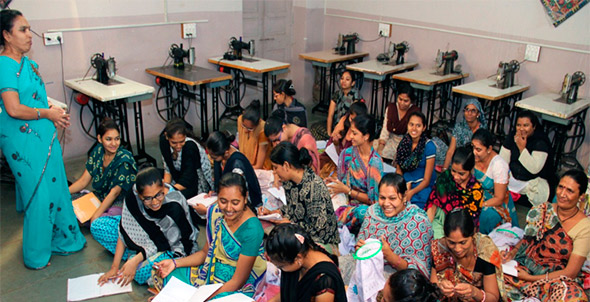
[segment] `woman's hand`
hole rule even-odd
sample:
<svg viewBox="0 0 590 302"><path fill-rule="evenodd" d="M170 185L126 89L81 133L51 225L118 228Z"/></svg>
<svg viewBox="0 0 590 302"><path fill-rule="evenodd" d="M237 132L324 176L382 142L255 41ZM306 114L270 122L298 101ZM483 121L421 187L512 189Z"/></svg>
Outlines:
<svg viewBox="0 0 590 302"><path fill-rule="evenodd" d="M118 275L118 270L116 267L112 267L109 271L105 273L101 276L99 277L98 282L99 286L101 286L112 280L116 280L119 276Z"/></svg>
<svg viewBox="0 0 590 302"><path fill-rule="evenodd" d="M516 254L517 249L515 248L509 251L503 251L501 252L502 258L502 262L505 263L509 261L513 260Z"/></svg>
<svg viewBox="0 0 590 302"><path fill-rule="evenodd" d="M455 292L455 286L448 280L444 279L439 282L438 281L438 286L445 297L453 297Z"/></svg>
<svg viewBox="0 0 590 302"><path fill-rule="evenodd" d="M166 278L176 267L174 261L170 259L166 259L161 261L157 263L155 263L159 268L157 272L160 277L162 278Z"/></svg>
<svg viewBox="0 0 590 302"><path fill-rule="evenodd" d="M518 148L521 152L525 149L527 142L527 137L525 136L523 136L517 133L514 137L515 144L516 144Z"/></svg>
<svg viewBox="0 0 590 302"><path fill-rule="evenodd" d="M476 295L480 290L475 287L472 285L465 283L458 283L454 288L455 293L459 296L464 300L466 300L470 301L474 300Z"/></svg>
<svg viewBox="0 0 590 302"><path fill-rule="evenodd" d="M517 274L519 279L526 281L535 281L529 273L520 266L518 266L517 269Z"/></svg>
<svg viewBox="0 0 590 302"><path fill-rule="evenodd" d="M197 203L198 204L192 205L191 205L194 210L200 215L202 216L206 214L207 212L207 207L205 205Z"/></svg>
<svg viewBox="0 0 590 302"><path fill-rule="evenodd" d="M70 126L70 115L66 113L63 109L56 106L54 106L50 109L47 109L47 118L51 120L57 128L64 128L64 129Z"/></svg>
<svg viewBox="0 0 590 302"><path fill-rule="evenodd" d="M134 278L136 273L137 265L133 259L134 258L132 258L123 265L119 271L119 276L117 284L124 286L128 285Z"/></svg>
<svg viewBox="0 0 590 302"><path fill-rule="evenodd" d="M214 191L209 191L204 197L204 198L208 198L216 195L216 192Z"/></svg>
<svg viewBox="0 0 590 302"><path fill-rule="evenodd" d="M413 190L408 190L407 192L406 190L405 199L407 201L411 201L412 198L415 193L415 191Z"/></svg>
<svg viewBox="0 0 590 302"><path fill-rule="evenodd" d="M365 244L365 240L361 239L359 239L355 245L355 251L357 250Z"/></svg>
<svg viewBox="0 0 590 302"><path fill-rule="evenodd" d="M330 177L329 176L326 180L329 182L334 182L328 186L329 191L332 196L333 196L340 193L346 194L347 196L351 189L346 185L342 182L334 178Z"/></svg>
<svg viewBox="0 0 590 302"><path fill-rule="evenodd" d="M380 238L382 245L382 252L385 259L387 259L391 258L395 254L391 248L390 244L388 243L385 235L382 235Z"/></svg>

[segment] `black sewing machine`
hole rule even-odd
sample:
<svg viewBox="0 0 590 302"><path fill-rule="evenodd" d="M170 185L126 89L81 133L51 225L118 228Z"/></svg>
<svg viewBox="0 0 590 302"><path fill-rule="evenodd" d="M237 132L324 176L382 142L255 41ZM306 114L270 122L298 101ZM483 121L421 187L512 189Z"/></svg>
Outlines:
<svg viewBox="0 0 590 302"><path fill-rule="evenodd" d="M340 34L338 35L338 39L337 46L335 49L336 53L340 54L341 55L350 54L354 54L355 52L355 44L359 41L359 37L358 33L353 33L351 34L344 35Z"/></svg>
<svg viewBox="0 0 590 302"><path fill-rule="evenodd" d="M515 74L519 71L520 65L517 60L513 60L509 62L499 62L496 78L496 87L502 89L510 88L515 85L514 78Z"/></svg>
<svg viewBox="0 0 590 302"><path fill-rule="evenodd" d="M183 44L181 43L179 47L177 44L172 44L169 49L169 56L174 59L173 67L179 69L184 69L184 58L188 58L189 65L190 64L194 64L195 56L195 51L194 47L192 47L186 50L183 49Z"/></svg>
<svg viewBox="0 0 590 302"><path fill-rule="evenodd" d="M239 40L232 36L229 41L229 46L230 50L224 54L223 58L227 60L243 60L242 50L247 50L251 57L255 55L255 41L251 40L247 42L242 41L242 37L239 38Z"/></svg>
<svg viewBox="0 0 590 302"><path fill-rule="evenodd" d="M571 104L577 101L578 91L579 87L585 83L585 75L582 71L578 71L570 75L566 74L563 81L561 93L561 98L557 100L564 102L568 104Z"/></svg>
<svg viewBox="0 0 590 302"><path fill-rule="evenodd" d="M403 42L396 44L395 45L394 49L397 54L396 63L394 64L399 65L400 65L404 63L404 55L409 49L409 45L407 41L403 41Z"/></svg>
<svg viewBox="0 0 590 302"><path fill-rule="evenodd" d="M114 78L116 74L116 64L115 59L111 57L108 59L104 59L104 53L96 53L90 58L91 66L96 69L96 78L95 80L106 85L109 84L109 80Z"/></svg>
<svg viewBox="0 0 590 302"><path fill-rule="evenodd" d="M458 54L457 51L453 50L449 52L441 52L439 49L437 56L436 63L437 61L437 72L434 74L443 75L447 75L453 73L457 73L461 71L458 65L455 70L454 63L458 58ZM445 66L441 69L443 65Z"/></svg>

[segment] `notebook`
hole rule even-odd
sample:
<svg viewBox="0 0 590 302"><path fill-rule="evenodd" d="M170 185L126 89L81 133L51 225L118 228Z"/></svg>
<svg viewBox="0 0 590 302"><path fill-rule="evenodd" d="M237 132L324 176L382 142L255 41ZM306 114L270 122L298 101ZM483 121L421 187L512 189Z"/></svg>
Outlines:
<svg viewBox="0 0 590 302"><path fill-rule="evenodd" d="M130 282L127 286L121 286L111 281L101 286L98 285L98 280L102 273L98 273L74 278L68 279L67 284L67 301L79 301L101 297L106 296L132 292L132 286Z"/></svg>
<svg viewBox="0 0 590 302"><path fill-rule="evenodd" d="M100 200L96 197L94 193L90 192L90 193L84 195L73 201L72 203L74 210L76 216L81 223L84 223L89 220L101 204Z"/></svg>
<svg viewBox="0 0 590 302"><path fill-rule="evenodd" d="M205 197L207 193L201 193L187 200L187 203L192 206L194 206L198 204L201 204L208 208L209 207L214 203L217 201L217 196Z"/></svg>
<svg viewBox="0 0 590 302"><path fill-rule="evenodd" d="M160 292L151 302L204 302L223 285L222 283L206 285L201 286L197 288L181 281L175 277L172 277Z"/></svg>

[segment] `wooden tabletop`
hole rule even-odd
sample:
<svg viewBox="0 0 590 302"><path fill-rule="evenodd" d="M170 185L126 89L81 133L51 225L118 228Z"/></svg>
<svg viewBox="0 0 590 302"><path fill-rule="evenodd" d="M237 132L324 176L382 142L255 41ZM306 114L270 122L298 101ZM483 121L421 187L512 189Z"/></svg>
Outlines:
<svg viewBox="0 0 590 302"><path fill-rule="evenodd" d="M393 79L400 80L412 83L423 84L421 85L431 86L452 81L459 79L468 77L470 73L466 73L458 74L452 73L448 75L439 75L435 74L435 70L431 69L422 69L418 70L412 71L397 74L393 75Z"/></svg>
<svg viewBox="0 0 590 302"><path fill-rule="evenodd" d="M101 83L91 78L81 78L68 80L64 81L66 86L76 91L86 94L96 100L104 102L121 99L141 96L145 96L147 98L151 98L151 94L155 91L154 87L142 84L125 78L120 76L116 75L114 79L114 83L107 85Z"/></svg>
<svg viewBox="0 0 590 302"><path fill-rule="evenodd" d="M290 64L282 62L271 60L255 57L243 57L248 60L227 60L222 57L209 58L207 62L219 65L237 69L244 70L256 73L264 73L277 70L286 69L290 68ZM255 60L251 62L250 60Z"/></svg>
<svg viewBox="0 0 590 302"><path fill-rule="evenodd" d="M216 71L188 64L184 64L184 69L178 69L171 65L167 66L147 68L146 72L155 76L157 76L176 82L182 83L187 85L194 86L215 82L223 81L232 79L232 75Z"/></svg>
<svg viewBox="0 0 590 302"><path fill-rule="evenodd" d="M515 85L509 88L501 89L496 87L496 82L492 79L484 79L473 82L453 87L452 90L453 92L475 97L488 100L493 101L499 100L528 90L531 87L527 85Z"/></svg>
<svg viewBox="0 0 590 302"><path fill-rule="evenodd" d="M299 57L305 60L314 61L324 63L333 63L351 60L367 56L369 55L369 53L363 52L358 52L351 54L343 55L337 54L332 50L326 50L324 51L313 52L307 53L299 54Z"/></svg>
<svg viewBox="0 0 590 302"><path fill-rule="evenodd" d="M350 64L346 66L347 69L360 72L380 75L384 75L402 71L416 67L419 63L405 63L398 65L384 64L376 60L368 60L370 61L359 62L361 63Z"/></svg>
<svg viewBox="0 0 590 302"><path fill-rule="evenodd" d="M571 105L564 102L555 101L560 98L560 94L554 93L543 93L518 101L515 105L521 108L526 109L544 114L562 119L568 119L590 106L590 99L579 99Z"/></svg>

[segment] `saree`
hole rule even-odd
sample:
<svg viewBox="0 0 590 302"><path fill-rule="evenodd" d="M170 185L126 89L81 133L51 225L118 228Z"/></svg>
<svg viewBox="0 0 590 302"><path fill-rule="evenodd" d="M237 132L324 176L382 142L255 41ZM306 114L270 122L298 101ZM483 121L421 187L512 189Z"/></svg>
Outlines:
<svg viewBox="0 0 590 302"><path fill-rule="evenodd" d="M364 221L357 239L365 240L370 238L379 239L384 235L393 252L409 263L407 268L413 268L419 270L424 276L430 276L431 254L431 242L433 238L433 232L431 224L425 212L417 206L409 203L406 208L393 217L386 217L379 204L374 204L368 208Z"/></svg>
<svg viewBox="0 0 590 302"><path fill-rule="evenodd" d="M118 197L113 202L112 206L121 207L124 199L128 191L132 188L135 183L135 178L137 171L136 163L131 152L120 145L111 163L106 167L103 166L104 160L104 148L102 144L97 144L90 154L86 163L86 169L92 177L92 187L96 196L102 201L110 192L115 186L119 186L122 190Z"/></svg>
<svg viewBox="0 0 590 302"><path fill-rule="evenodd" d="M316 264L306 272L304 276L299 281L300 271L288 272L281 271L280 291L281 297L281 302L310 302L313 298L326 292L334 293L334 302L347 302L343 280L340 272L335 264L331 262L324 261Z"/></svg>
<svg viewBox="0 0 590 302"><path fill-rule="evenodd" d="M438 280L447 279L455 285L459 283L467 283L483 290L483 274L466 268L457 262L453 257L451 252L446 243L446 239L435 239L432 243L432 250L433 268L435 269ZM486 235L477 232L474 236L474 255L479 258L493 265L495 270L495 276L501 298L506 302L506 291L504 285L504 281L502 269L502 258L498 249L491 239ZM451 299L442 301L456 301Z"/></svg>
<svg viewBox="0 0 590 302"><path fill-rule="evenodd" d="M541 275L546 273L565 269L574 248L573 240L562 226L556 212L549 203L544 203L532 208L527 215L527 223L522 243L514 258L522 268L532 275ZM531 297L536 297L542 301L589 301L581 286L582 282L582 272L574 279L564 276L553 279L530 282L518 279L517 277L505 276L505 280L508 288L508 297L514 300L522 299L526 296Z"/></svg>
<svg viewBox="0 0 590 302"><path fill-rule="evenodd" d="M237 268L237 264L240 253L249 256L255 255L245 254L244 249L245 242L240 242L236 235L240 231L254 234L251 239L259 241L256 253L256 259L248 278L242 288L236 292L252 297L261 281L264 280L266 271L266 262L263 257L264 253L263 246L263 231L259 221L256 217L251 218L242 224L235 233L231 231L223 218L222 212L216 203L209 208L207 216L207 226L206 233L209 246L206 258L203 264L197 267L184 267L175 269L170 275L163 279L156 275L154 270L152 274L154 280L154 284L157 289L161 290L169 280L173 276L184 282L197 287L202 285L228 282L233 276ZM235 292L226 292L215 296L218 298Z"/></svg>
<svg viewBox="0 0 590 302"><path fill-rule="evenodd" d="M24 214L22 249L25 267L36 269L47 265L53 253L62 254L77 252L84 248L86 240L80 230L72 205L57 130L51 120L42 118L38 120L24 120L11 117L6 110L1 94L10 90L18 93L20 104L31 108L48 109L49 105L44 83L37 70L38 65L25 56L18 62L6 56L0 56L0 147L15 177L16 210Z"/></svg>
<svg viewBox="0 0 590 302"><path fill-rule="evenodd" d="M378 186L381 179L383 168L383 162L381 157L371 146L371 153L367 167L361 158L358 148L352 146L340 153L339 159L340 165L338 168L338 179L348 186L352 189L367 194L371 204L375 203L378 199ZM360 204L357 200L351 199L348 205L341 207L337 210L338 224L347 226L353 233L360 228L368 206L364 204Z"/></svg>

